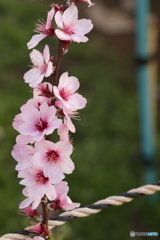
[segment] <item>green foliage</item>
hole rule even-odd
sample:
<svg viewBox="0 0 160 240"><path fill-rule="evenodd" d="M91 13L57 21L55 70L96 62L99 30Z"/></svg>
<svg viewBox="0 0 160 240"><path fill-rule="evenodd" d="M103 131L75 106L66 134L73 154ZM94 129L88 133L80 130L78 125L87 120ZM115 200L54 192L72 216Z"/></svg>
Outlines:
<svg viewBox="0 0 160 240"><path fill-rule="evenodd" d="M68 71L70 76L77 76L81 83L81 87L79 91L87 98L88 102L87 107L81 111L81 117L82 121L74 121L77 129L76 134L73 135L75 151L72 156L73 161L75 162L76 168L72 175L67 176L70 188L70 195L74 202L81 202L81 206L87 205L111 195L117 194L138 186L144 183L143 175L144 171L139 158L136 162L136 156L139 152L139 145L137 95L135 75L132 69L132 52L124 54L122 59L121 54L111 47L107 45L106 39L94 33L89 35L90 41L85 44L72 44L69 51L63 60L62 71ZM0 92L0 108L1 112L0 131L0 170L0 235L21 229L30 224L25 217L17 214L18 206L23 197L21 193L22 188L18 183L17 174L15 171L15 162L12 158L10 153L15 143L15 138L17 134L11 126L14 116L19 113L20 106L26 102L31 96L28 85L23 82L23 74L28 70L29 58L28 56L29 52L26 47L26 42L30 40L34 24L41 17L45 19L48 8L46 1L32 1L28 0L20 1L7 0L5 1L0 1L0 67L1 71ZM146 197L124 205L120 207L112 207L90 217L79 219L57 228L54 234L54 239L59 240L64 239L85 240L110 239L114 240L121 239L129 239L129 231L157 231L158 227L158 217L160 213L157 204L149 203ZM53 50L53 54L55 54L57 43L54 39ZM45 40L40 46L44 46Z"/></svg>

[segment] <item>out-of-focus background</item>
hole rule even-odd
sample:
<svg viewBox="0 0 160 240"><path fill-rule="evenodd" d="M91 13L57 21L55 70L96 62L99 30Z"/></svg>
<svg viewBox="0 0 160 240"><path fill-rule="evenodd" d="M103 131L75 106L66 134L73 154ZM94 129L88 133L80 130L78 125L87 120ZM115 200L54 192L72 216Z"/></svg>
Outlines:
<svg viewBox="0 0 160 240"><path fill-rule="evenodd" d="M139 186L145 184L145 165L140 157L140 139L138 105L138 98L135 57L135 18L134 1L126 0L95 0L96 6L87 9L87 4L79 3L81 18L91 18L95 24L95 28L88 36L90 40L85 44L73 43L63 60L61 72L68 71L70 75L78 77L81 83L80 93L86 97L88 101L87 107L80 111L82 121L74 121L77 130L73 137L75 150L72 157L76 167L74 173L66 177L70 187L69 195L73 201L79 202L84 206L109 196L118 194ZM29 56L30 50L27 49L26 44L33 34L34 25L41 18L46 19L46 12L50 9L48 0L0 0L0 142L0 235L22 229L29 225L29 220L17 213L19 203L24 199L21 192L23 187L19 185L15 168L16 163L10 153L13 147L17 133L12 127L12 121L15 115L20 112L20 108L32 95L28 85L23 82L23 75L29 68L30 61ZM160 210L159 203L160 199L157 193L155 198L149 199L145 197L118 207L112 207L97 214L67 223L63 226L55 228L53 235L55 240L66 240L70 239L79 240L129 239L130 231L141 232L159 232L159 224ZM156 178L157 182L160 174L159 168L160 156L159 152L160 140L160 113L157 105L156 128L156 155L155 160ZM57 43L56 39L44 39L36 48L41 50L47 42L51 47L52 55L56 55ZM160 17L160 0L151 0L151 11L156 17ZM160 58L156 57L158 65L160 65ZM160 44L157 49L160 54ZM160 30L160 23L156 29ZM158 89L158 77L157 79L157 91ZM158 93L156 97L158 103Z"/></svg>

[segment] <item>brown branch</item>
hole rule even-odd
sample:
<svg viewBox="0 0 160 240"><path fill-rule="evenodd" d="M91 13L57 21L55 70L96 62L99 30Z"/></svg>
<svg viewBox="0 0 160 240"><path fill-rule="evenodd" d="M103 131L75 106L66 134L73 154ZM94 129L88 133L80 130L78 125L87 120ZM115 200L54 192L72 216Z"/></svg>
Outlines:
<svg viewBox="0 0 160 240"><path fill-rule="evenodd" d="M47 203L47 199L45 195L43 198L42 204L41 202L42 206L42 212L43 210L42 218L43 218L42 222L44 229L44 230L46 233L49 232L48 223L49 215L49 211L47 206L48 204ZM50 236L47 236L46 238L47 240L50 239Z"/></svg>
<svg viewBox="0 0 160 240"><path fill-rule="evenodd" d="M59 72L62 59L63 55L63 41L59 40L58 53L57 57L56 68L53 74L53 86L58 86L59 81L58 77L59 79Z"/></svg>

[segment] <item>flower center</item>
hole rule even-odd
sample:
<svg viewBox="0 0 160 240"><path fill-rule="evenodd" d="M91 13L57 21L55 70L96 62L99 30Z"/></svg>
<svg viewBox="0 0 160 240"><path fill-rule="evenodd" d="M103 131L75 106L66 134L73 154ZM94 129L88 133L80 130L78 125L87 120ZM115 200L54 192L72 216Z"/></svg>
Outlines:
<svg viewBox="0 0 160 240"><path fill-rule="evenodd" d="M39 173L37 173L37 177L36 181L40 183L44 184L49 180L47 176L46 178L42 172Z"/></svg>
<svg viewBox="0 0 160 240"><path fill-rule="evenodd" d="M47 65L43 64L43 65L36 67L40 69L41 73L45 73L47 69Z"/></svg>
<svg viewBox="0 0 160 240"><path fill-rule="evenodd" d="M44 130L44 128L45 130L47 126L47 122L44 122L40 117L40 121L35 125L38 129L40 132Z"/></svg>
<svg viewBox="0 0 160 240"><path fill-rule="evenodd" d="M74 34L74 24L72 24L68 26L64 26L63 31L67 34L69 35Z"/></svg>
<svg viewBox="0 0 160 240"><path fill-rule="evenodd" d="M50 208L56 211L56 210L61 209L62 209L60 205L59 207L60 201L61 200L57 199L53 201L52 201L50 205Z"/></svg>
<svg viewBox="0 0 160 240"><path fill-rule="evenodd" d="M60 96L66 101L68 101L68 97L71 95L71 91L69 89L67 90L64 88L63 87L60 91Z"/></svg>
<svg viewBox="0 0 160 240"><path fill-rule="evenodd" d="M52 151L46 153L47 155L47 157L48 161L52 161L57 162L58 158L59 160L59 155L56 151L52 150Z"/></svg>

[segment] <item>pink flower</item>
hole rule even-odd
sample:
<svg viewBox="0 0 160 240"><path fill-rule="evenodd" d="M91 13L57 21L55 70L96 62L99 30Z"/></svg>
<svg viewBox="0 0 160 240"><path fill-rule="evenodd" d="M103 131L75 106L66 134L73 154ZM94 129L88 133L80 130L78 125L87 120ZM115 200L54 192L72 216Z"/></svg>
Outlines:
<svg viewBox="0 0 160 240"><path fill-rule="evenodd" d="M17 161L18 161L18 164L16 166L16 170L21 170L25 169L29 167L31 163L30 161L32 156L33 156L36 151L31 145L26 145L16 144L13 149L11 153L13 158Z"/></svg>
<svg viewBox="0 0 160 240"><path fill-rule="evenodd" d="M75 3L80 2L84 2L88 3L88 7L93 6L91 5L96 5L89 0L72 0L70 1Z"/></svg>
<svg viewBox="0 0 160 240"><path fill-rule="evenodd" d="M52 179L45 176L43 168L43 164L39 163L39 165L37 166L33 165L28 168L27 169L20 172L20 177L21 177L25 178L21 180L20 183L21 184L25 186L26 186L23 191L23 193L27 198L22 202L21 203L19 207L21 209L25 208L31 204L32 202L32 209L33 209L37 208L45 194L50 201L51 201L55 199L56 197L56 193L53 184L60 182L64 177L64 175L62 174L57 175L55 174Z"/></svg>
<svg viewBox="0 0 160 240"><path fill-rule="evenodd" d="M44 225L45 224L34 222L32 222L32 227L30 227L30 234L33 235L43 236L41 235L45 236L49 236L50 234L49 230L46 229ZM44 240L43 238L39 237L34 237L35 240ZM36 238L38 239L35 239Z"/></svg>
<svg viewBox="0 0 160 240"><path fill-rule="evenodd" d="M23 209L19 210L19 212L21 215L25 215L30 218L34 218L39 220L40 218L41 220L41 215L35 210L32 209L31 206L29 206Z"/></svg>
<svg viewBox="0 0 160 240"><path fill-rule="evenodd" d="M47 82L44 82L39 84L33 89L33 93L34 97L43 96L47 98L49 98L53 97L52 89L53 89L52 85L51 84Z"/></svg>
<svg viewBox="0 0 160 240"><path fill-rule="evenodd" d="M68 211L78 207L81 205L78 203L73 203L69 197L68 198L67 194L69 190L69 188L67 182L60 182L54 185L55 187L56 192L57 196L49 205L50 209L52 209L56 211L56 210L61 209Z"/></svg>
<svg viewBox="0 0 160 240"><path fill-rule="evenodd" d="M91 20L84 19L78 20L78 10L76 6L73 5L71 6L65 10L63 14L59 11L55 14L55 21L59 29L56 29L55 32L56 36L61 40L67 41L82 42L87 42L88 40L89 39L85 36L84 35L91 31L91 30L93 27Z"/></svg>
<svg viewBox="0 0 160 240"><path fill-rule="evenodd" d="M37 150L37 151L33 156L31 162L37 167L38 167L42 166L44 173L44 175L50 179L51 179L55 176L62 176L63 178L63 173L70 174L74 169L74 164L70 158L71 152L72 154L73 149L72 145L68 142L64 141L60 141L56 143L51 142L49 141L43 140L35 143L35 146Z"/></svg>
<svg viewBox="0 0 160 240"><path fill-rule="evenodd" d="M44 77L49 77L53 72L55 68L53 66L52 62L50 58L49 48L47 44L44 49L43 54L38 51L39 50L33 49L31 53L30 52L30 57L33 64L34 65L32 69L25 73L23 78L27 84L28 82L30 87L35 87L40 83L41 83Z"/></svg>
<svg viewBox="0 0 160 240"><path fill-rule="evenodd" d="M85 98L81 95L77 93L76 92L79 87L79 82L77 78L72 76L70 77L68 77L68 73L66 72L62 74L59 80L59 84L58 87L56 86L53 88L55 96L62 102L66 110L70 110L75 111L78 109L80 109L84 108L87 102Z"/></svg>
<svg viewBox="0 0 160 240"><path fill-rule="evenodd" d="M59 128L62 123L62 120L57 118L56 115L56 108L53 106L47 106L49 105L45 102L44 102L40 105L39 110L35 108L27 109L21 113L21 118L23 119L24 123L23 123L18 127L18 131L23 135L32 136L35 141L39 141L45 136L43 135L48 135L52 133L55 129Z"/></svg>
<svg viewBox="0 0 160 240"><path fill-rule="evenodd" d="M42 21L39 21L40 23L36 25L36 27L35 32L40 33L35 35L34 35L28 43L27 42L28 49L34 48L40 41L49 36L55 36L53 27L52 26L52 20L55 13L55 9L53 7L48 13L47 17L47 21L46 22Z"/></svg>

